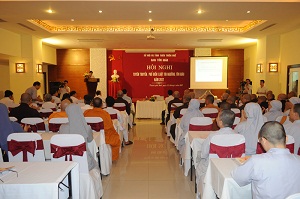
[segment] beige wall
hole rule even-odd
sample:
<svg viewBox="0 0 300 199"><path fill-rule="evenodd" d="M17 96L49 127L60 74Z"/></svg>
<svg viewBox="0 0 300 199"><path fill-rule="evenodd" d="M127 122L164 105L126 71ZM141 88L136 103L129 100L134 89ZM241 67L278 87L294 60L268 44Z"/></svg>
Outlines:
<svg viewBox="0 0 300 199"><path fill-rule="evenodd" d="M8 55L13 56L21 56L21 37L20 35L6 30L0 29L0 54Z"/></svg>
<svg viewBox="0 0 300 199"><path fill-rule="evenodd" d="M9 71L9 67L8 63L6 64L0 64L0 99L4 97L4 94L5 90L9 90L10 80Z"/></svg>
<svg viewBox="0 0 300 199"><path fill-rule="evenodd" d="M47 45L43 44L42 47L42 62L44 63L56 65L57 63L56 49Z"/></svg>

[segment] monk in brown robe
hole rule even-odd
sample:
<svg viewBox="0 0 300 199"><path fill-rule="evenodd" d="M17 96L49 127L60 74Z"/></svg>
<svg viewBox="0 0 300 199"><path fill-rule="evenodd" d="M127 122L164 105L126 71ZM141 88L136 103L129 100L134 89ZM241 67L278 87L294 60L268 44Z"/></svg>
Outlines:
<svg viewBox="0 0 300 199"><path fill-rule="evenodd" d="M70 104L72 103L67 99L66 99L62 101L61 104L61 112L54 112L49 116L48 121L50 121L50 119L55 118L68 118L68 117L65 111L66 107Z"/></svg>
<svg viewBox="0 0 300 199"><path fill-rule="evenodd" d="M119 155L120 141L119 135L114 128L113 123L109 114L109 113L102 109L102 102L101 98L97 97L93 99L93 109L89 109L84 112L84 117L100 117L103 119L105 136L105 143L111 145L112 151L112 159L113 161L118 159Z"/></svg>

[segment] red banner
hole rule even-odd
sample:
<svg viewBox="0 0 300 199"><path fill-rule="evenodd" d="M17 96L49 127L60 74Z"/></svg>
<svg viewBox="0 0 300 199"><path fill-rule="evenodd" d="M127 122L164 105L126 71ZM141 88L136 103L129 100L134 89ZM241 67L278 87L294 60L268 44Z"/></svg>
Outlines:
<svg viewBox="0 0 300 199"><path fill-rule="evenodd" d="M109 62L113 62L108 64L108 79L110 79L111 72L115 69L119 71L118 72L122 86L128 90L128 95L134 98L145 98L146 96L159 95L166 96L169 89L174 91L177 90L182 94L185 89L189 88L190 66L190 56L192 56L192 51L186 50L181 50L169 53L127 53L123 51L120 56L120 51L112 51L108 52L108 57L117 53L120 60L107 61Z"/></svg>

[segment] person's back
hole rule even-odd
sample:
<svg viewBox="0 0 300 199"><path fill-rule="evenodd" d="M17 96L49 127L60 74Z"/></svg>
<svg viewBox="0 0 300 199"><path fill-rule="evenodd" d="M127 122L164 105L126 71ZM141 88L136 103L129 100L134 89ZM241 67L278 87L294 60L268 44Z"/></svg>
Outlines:
<svg viewBox="0 0 300 199"><path fill-rule="evenodd" d="M296 104L291 108L290 115L290 121L293 123L288 126L289 127L284 127L287 129L285 129L287 134L293 136L295 141L294 148L295 154L297 154L299 150L300 144L300 131L299 133L300 125L300 103L297 104Z"/></svg>
<svg viewBox="0 0 300 199"><path fill-rule="evenodd" d="M254 155L243 164L235 169L232 173L232 177L241 187L251 183L252 191L252 198L257 199L283 199L293 194L300 192L299 180L300 178L300 156L295 155L290 153L289 149L286 149L286 135L283 126L277 122L272 121L264 124L261 129L258 136L260 142L267 153L256 155Z"/></svg>

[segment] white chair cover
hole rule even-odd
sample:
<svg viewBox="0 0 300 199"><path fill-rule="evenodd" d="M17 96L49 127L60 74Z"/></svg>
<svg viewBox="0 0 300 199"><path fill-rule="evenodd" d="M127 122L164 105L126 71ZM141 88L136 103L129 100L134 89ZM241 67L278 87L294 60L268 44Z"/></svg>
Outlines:
<svg viewBox="0 0 300 199"><path fill-rule="evenodd" d="M232 127L233 129L237 126L236 125L240 123L240 117L235 117L235 119Z"/></svg>
<svg viewBox="0 0 300 199"><path fill-rule="evenodd" d="M80 180L79 184L80 188L80 199L99 199L103 194L102 183L101 179L100 174L97 168L95 168L90 171L88 171L87 155L85 150L82 156L76 155L72 155L72 161L78 162L79 164ZM61 147L76 146L80 145L85 142L83 136L76 134L60 134L52 136L50 143ZM51 161L65 161L65 156L59 158L55 158L53 157L53 153L51 151ZM64 183L68 183L66 182L64 181Z"/></svg>
<svg viewBox="0 0 300 199"><path fill-rule="evenodd" d="M113 107L118 110L121 111L126 111L126 104L124 103L115 103Z"/></svg>
<svg viewBox="0 0 300 199"><path fill-rule="evenodd" d="M232 111L235 113L236 117L241 117L241 113L240 109L236 108L231 108L231 112Z"/></svg>
<svg viewBox="0 0 300 199"><path fill-rule="evenodd" d="M0 162L3 162L3 159L1 147L0 149Z"/></svg>
<svg viewBox="0 0 300 199"><path fill-rule="evenodd" d="M44 132L46 131L46 127L43 119L41 118L36 118L32 117L34 118L23 118L21 121L21 123L30 125L32 129L32 131L36 132L35 131L34 128L38 129L37 130L37 132Z"/></svg>
<svg viewBox="0 0 300 199"><path fill-rule="evenodd" d="M41 117L46 118L48 118L53 112L53 110L49 108L45 108L41 109L38 111L41 115Z"/></svg>
<svg viewBox="0 0 300 199"><path fill-rule="evenodd" d="M300 199L300 193L296 193L296 194L291 195L286 198L287 199Z"/></svg>
<svg viewBox="0 0 300 199"><path fill-rule="evenodd" d="M103 175L107 175L110 174L111 169L112 165L112 155L111 146L105 143L105 135L103 126L100 130L100 139L99 150L100 160L101 172ZM96 123L94 124L103 122L102 118L98 117L85 117L87 123L89 124ZM92 150L91 151L92 155L94 156L95 149L94 149ZM97 159L96 161L98 161Z"/></svg>
<svg viewBox="0 0 300 199"><path fill-rule="evenodd" d="M181 109L180 112L180 118L186 113L187 109L188 108L183 108L185 109Z"/></svg>
<svg viewBox="0 0 300 199"><path fill-rule="evenodd" d="M16 117L9 117L10 121L15 122L17 122L18 121Z"/></svg>
<svg viewBox="0 0 300 199"><path fill-rule="evenodd" d="M49 120L49 130L54 132L58 132L59 130L60 125L63 124L68 123L68 118L53 118Z"/></svg>
<svg viewBox="0 0 300 199"><path fill-rule="evenodd" d="M202 112L204 116L209 115L216 115L216 117L218 113L218 109L214 108L204 108L200 111ZM215 118L214 116L213 118Z"/></svg>
<svg viewBox="0 0 300 199"><path fill-rule="evenodd" d="M245 144L245 137L243 135L237 134L226 134L222 135L217 135L213 136L210 143L218 146L225 147L235 146L243 144ZM209 158L218 158L220 157L216 154L209 154ZM244 153L241 155L244 156Z"/></svg>
<svg viewBox="0 0 300 199"><path fill-rule="evenodd" d="M10 162L23 162L24 158L23 156L23 152L21 151L17 154L14 156L11 151L12 147L9 145L14 144L10 141L14 140L18 142L24 142L33 141L35 142L34 146L35 145L34 155L31 153L27 151L27 161L30 162L43 162L45 161L44 148L42 139L40 135L36 133L13 133L9 135L7 139L8 143L8 157ZM24 144L20 144L20 146L24 146Z"/></svg>
<svg viewBox="0 0 300 199"><path fill-rule="evenodd" d="M171 106L171 110L173 110L173 111L178 107L182 106L184 104L182 103L172 103Z"/></svg>

